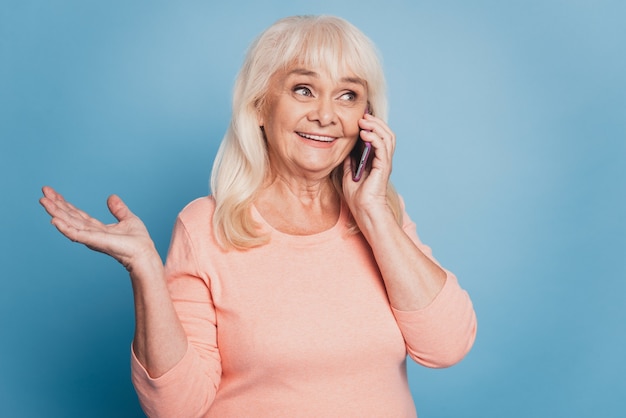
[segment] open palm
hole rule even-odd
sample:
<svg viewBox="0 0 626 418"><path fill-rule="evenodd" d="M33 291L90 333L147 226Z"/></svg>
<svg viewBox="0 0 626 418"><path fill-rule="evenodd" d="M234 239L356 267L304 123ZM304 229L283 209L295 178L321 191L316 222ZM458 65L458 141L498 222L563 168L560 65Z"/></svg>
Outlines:
<svg viewBox="0 0 626 418"><path fill-rule="evenodd" d="M51 222L60 232L72 241L81 243L93 250L107 254L119 261L127 270L131 271L139 264L150 258L159 257L152 240L143 222L135 215L129 209L119 197L115 195L110 196L107 201L108 209L119 222L111 224L104 224L66 201L63 196L50 187L43 187L43 196L39 201L52 218Z"/></svg>

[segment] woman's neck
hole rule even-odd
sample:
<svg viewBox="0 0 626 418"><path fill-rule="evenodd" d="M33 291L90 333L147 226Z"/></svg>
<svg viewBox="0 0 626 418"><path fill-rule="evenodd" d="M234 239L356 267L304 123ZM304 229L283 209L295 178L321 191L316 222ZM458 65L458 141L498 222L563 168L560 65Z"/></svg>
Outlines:
<svg viewBox="0 0 626 418"><path fill-rule="evenodd" d="M336 224L341 210L341 200L331 180L327 177L323 179L304 179L288 178L277 175L267 180L254 203L257 209L266 221L274 228L282 232L294 235L308 235L318 233L331 228Z"/></svg>

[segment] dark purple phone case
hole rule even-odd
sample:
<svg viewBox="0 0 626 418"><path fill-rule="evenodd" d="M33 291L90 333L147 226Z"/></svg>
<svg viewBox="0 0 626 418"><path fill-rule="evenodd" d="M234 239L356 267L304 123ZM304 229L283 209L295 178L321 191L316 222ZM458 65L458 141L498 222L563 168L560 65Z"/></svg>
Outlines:
<svg viewBox="0 0 626 418"><path fill-rule="evenodd" d="M361 178L369 157L371 150L371 143L363 141L359 139L356 148L355 146L354 161L355 165L353 175L353 181L358 182Z"/></svg>

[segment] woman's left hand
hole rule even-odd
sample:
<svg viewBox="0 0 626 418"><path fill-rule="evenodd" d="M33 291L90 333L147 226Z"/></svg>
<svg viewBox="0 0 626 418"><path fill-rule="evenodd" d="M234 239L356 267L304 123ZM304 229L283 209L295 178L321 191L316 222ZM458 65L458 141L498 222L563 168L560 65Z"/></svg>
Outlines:
<svg viewBox="0 0 626 418"><path fill-rule="evenodd" d="M370 155L371 164L369 169L365 171L360 180L356 183L352 177L352 162L349 155L344 162L343 169L343 188L346 201L353 215L358 223L361 213L375 211L386 208L387 202L387 188L392 168L392 162L396 141L395 134L383 120L367 113L359 122L361 139L372 144L372 155Z"/></svg>

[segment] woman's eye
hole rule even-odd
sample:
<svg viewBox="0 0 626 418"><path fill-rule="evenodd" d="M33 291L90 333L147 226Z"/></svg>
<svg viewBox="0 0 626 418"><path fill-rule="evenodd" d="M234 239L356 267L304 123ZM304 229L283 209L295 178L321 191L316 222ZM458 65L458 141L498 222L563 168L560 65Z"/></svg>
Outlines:
<svg viewBox="0 0 626 418"><path fill-rule="evenodd" d="M343 100L349 101L353 101L356 100L357 95L353 92L345 92L347 93L343 93L340 98Z"/></svg>
<svg viewBox="0 0 626 418"><path fill-rule="evenodd" d="M302 86L298 86L294 88L294 92L299 95L304 96L312 96L312 94L309 88Z"/></svg>

